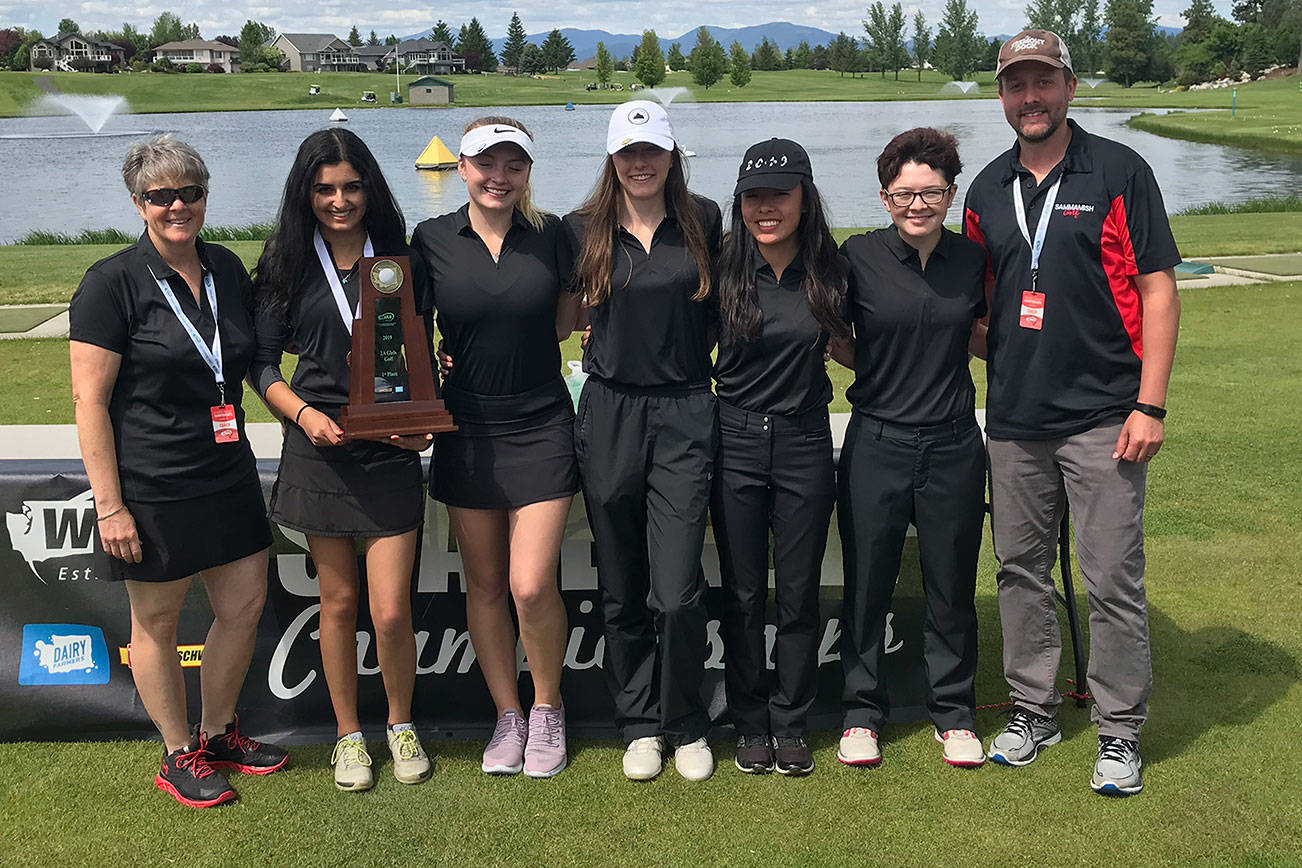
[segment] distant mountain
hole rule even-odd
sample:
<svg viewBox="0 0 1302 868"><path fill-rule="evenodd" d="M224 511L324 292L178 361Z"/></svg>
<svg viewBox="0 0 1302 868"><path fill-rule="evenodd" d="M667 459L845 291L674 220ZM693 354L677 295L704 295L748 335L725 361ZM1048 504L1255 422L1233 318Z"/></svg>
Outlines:
<svg viewBox="0 0 1302 868"><path fill-rule="evenodd" d="M784 22L771 22L766 24L736 28L706 26L714 38L727 47L735 40L740 41L747 51L752 51L766 37L778 45L779 49L794 48L804 39L812 46L820 44L827 45L837 35L821 29ZM595 55L597 42L602 42L616 58L628 56L641 41L641 34L615 34L602 30L586 30L574 28L561 28L561 32L571 43L578 61L582 61ZM673 36L659 35L661 50L666 53L672 43L679 42L684 54L689 54L696 41L696 27L681 35ZM548 32L528 34L527 41L540 45L547 38ZM506 38L502 36L492 40L494 50L500 53ZM432 29L402 37L406 39L428 36Z"/></svg>

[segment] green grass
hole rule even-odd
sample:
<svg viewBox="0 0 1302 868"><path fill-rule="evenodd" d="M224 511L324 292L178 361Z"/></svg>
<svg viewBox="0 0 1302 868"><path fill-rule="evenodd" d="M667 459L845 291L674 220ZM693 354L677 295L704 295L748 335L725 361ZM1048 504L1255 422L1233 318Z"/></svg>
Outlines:
<svg viewBox="0 0 1302 868"><path fill-rule="evenodd" d="M36 75L46 75L58 89L70 93L123 95L136 113L350 107L366 108L359 100L364 89L374 91L383 99L393 88L394 76L377 73L260 73L239 75L130 73L111 75L60 73L1 72L0 77L0 116L20 116L41 92L34 82ZM775 72L755 71L747 87L736 89L725 79L707 90L695 85L687 72L670 73L660 87L687 87L696 101L839 101L991 98L996 94L992 71L975 74L980 90L973 95L941 94L948 77L934 71L924 71L920 82L915 71L902 71L898 79L872 74L852 76L829 71L795 70ZM627 87L636 81L631 73L615 73L613 81L624 84L625 90L586 91L583 85L596 80L593 72L566 72L540 79L494 75L452 75L457 106L580 104L617 103L632 97ZM1127 88L1106 82L1092 89L1082 83L1077 91L1081 104L1130 107L1229 108L1229 91L1182 92L1149 84ZM1298 99L1296 77L1239 86L1238 106L1247 113ZM319 96L308 95L311 83L322 87Z"/></svg>
<svg viewBox="0 0 1302 868"><path fill-rule="evenodd" d="M76 233L71 233L43 230L31 230L14 243L21 245L39 246L74 245L114 245L121 246L133 243L138 239L139 235L112 228L100 229L84 229ZM201 233L203 239L210 242L227 243L233 241L264 241L273 229L273 224L255 222L241 225L205 227Z"/></svg>
<svg viewBox="0 0 1302 868"><path fill-rule="evenodd" d="M1302 255L1294 254L1275 256L1231 257L1216 257L1212 260L1216 265L1220 265L1279 276L1294 276L1302 274Z"/></svg>
<svg viewBox="0 0 1302 868"><path fill-rule="evenodd" d="M552 781L489 778L478 772L479 743L432 739L437 774L423 787L402 787L392 779L382 745L375 745L379 785L369 794L340 794L329 783L328 746L294 748L290 770L262 779L239 777L240 803L211 811L183 810L151 786L160 748L152 743L0 745L6 865L164 864L387 864L746 865L1096 865L1119 864L1297 865L1302 848L1302 758L1293 742L1302 723L1302 601L1297 582L1302 570L1302 433L1294 409L1302 403L1301 282L1204 290L1185 295L1180 344L1171 385L1167 444L1150 469L1146 530L1155 691L1143 739L1146 791L1126 801L1099 798L1086 787L1096 741L1085 710L1063 706L1064 741L1024 770L990 766L966 772L943 766L928 727L916 724L887 727L884 766L875 770L841 768L834 760L834 732L815 733L817 771L809 779L751 778L735 771L726 737L714 740L720 770L707 784L688 784L670 770L654 783L635 785L620 778L618 747L609 741L575 740L571 768ZM978 700L1002 700L992 557L986 544L977 593L982 626ZM977 726L987 739L1000 723L996 710L980 711Z"/></svg>
<svg viewBox="0 0 1302 868"><path fill-rule="evenodd" d="M62 305L49 305L40 307L28 307L0 309L0 333L17 333L27 331L60 313L66 308Z"/></svg>
<svg viewBox="0 0 1302 868"><path fill-rule="evenodd" d="M1302 196L1293 195L1259 197L1239 202L1210 202L1182 209L1175 214L1178 216L1196 216L1253 213L1269 213L1302 212Z"/></svg>

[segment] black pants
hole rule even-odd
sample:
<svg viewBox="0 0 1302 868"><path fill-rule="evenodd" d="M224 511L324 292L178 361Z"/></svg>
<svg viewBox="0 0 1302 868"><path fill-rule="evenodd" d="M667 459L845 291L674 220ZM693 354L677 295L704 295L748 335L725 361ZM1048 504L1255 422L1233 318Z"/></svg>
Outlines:
<svg viewBox="0 0 1302 868"><path fill-rule="evenodd" d="M701 561L717 435L715 399L707 387L632 391L590 377L581 396L576 425L576 443L586 507L594 541L605 628L605 670L615 703L616 723L625 741L664 733L675 747L707 735L709 720L702 694L706 641L705 581Z"/></svg>
<svg viewBox="0 0 1302 868"><path fill-rule="evenodd" d="M974 604L976 568L984 518L985 457L980 431L972 417L927 428L900 428L855 413L851 418L842 450L838 478L838 518L843 547L845 584L841 650L844 673L844 726L880 730L888 711L886 690L881 679L884 633L908 525L916 525L926 606L923 628L924 665L930 689L927 707L938 730L974 728L977 619Z"/></svg>
<svg viewBox="0 0 1302 868"><path fill-rule="evenodd" d="M835 489L830 426L826 407L798 416L767 415L745 411L719 402L720 433L711 503L712 525L719 552L725 604L722 629L725 651L725 685L729 711L738 733L748 735L803 736L809 711L815 697L819 634L818 591ZM770 680L765 632L768 591L770 529L772 533L777 625L774 647L775 676Z"/></svg>

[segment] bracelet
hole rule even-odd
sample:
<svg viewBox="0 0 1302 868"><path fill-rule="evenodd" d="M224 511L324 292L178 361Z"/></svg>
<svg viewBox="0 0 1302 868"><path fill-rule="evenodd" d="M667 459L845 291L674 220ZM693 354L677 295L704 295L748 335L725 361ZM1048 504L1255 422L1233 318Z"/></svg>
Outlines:
<svg viewBox="0 0 1302 868"><path fill-rule="evenodd" d="M1166 408L1151 404L1136 402L1131 405L1133 410L1140 412L1160 421L1164 419L1167 414Z"/></svg>
<svg viewBox="0 0 1302 868"><path fill-rule="evenodd" d="M310 405L305 402L300 408L297 412L294 418L294 424L298 426L301 415L304 410L308 409Z"/></svg>
<svg viewBox="0 0 1302 868"><path fill-rule="evenodd" d="M114 510L102 516L98 516L96 520L97 523L101 522L118 514L126 509L125 503Z"/></svg>

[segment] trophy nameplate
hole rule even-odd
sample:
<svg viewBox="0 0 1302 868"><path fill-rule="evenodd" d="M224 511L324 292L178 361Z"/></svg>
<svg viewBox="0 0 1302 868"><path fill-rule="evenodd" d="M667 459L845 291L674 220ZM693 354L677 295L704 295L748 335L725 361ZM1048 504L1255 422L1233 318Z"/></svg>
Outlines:
<svg viewBox="0 0 1302 868"><path fill-rule="evenodd" d="M402 256L386 257L364 257L358 262L360 318L354 320L349 361L349 404L341 410L339 421L345 441L358 439L387 441L391 435L410 435L452 431L456 427L442 400L436 398L427 333L415 309L409 257Z"/></svg>

